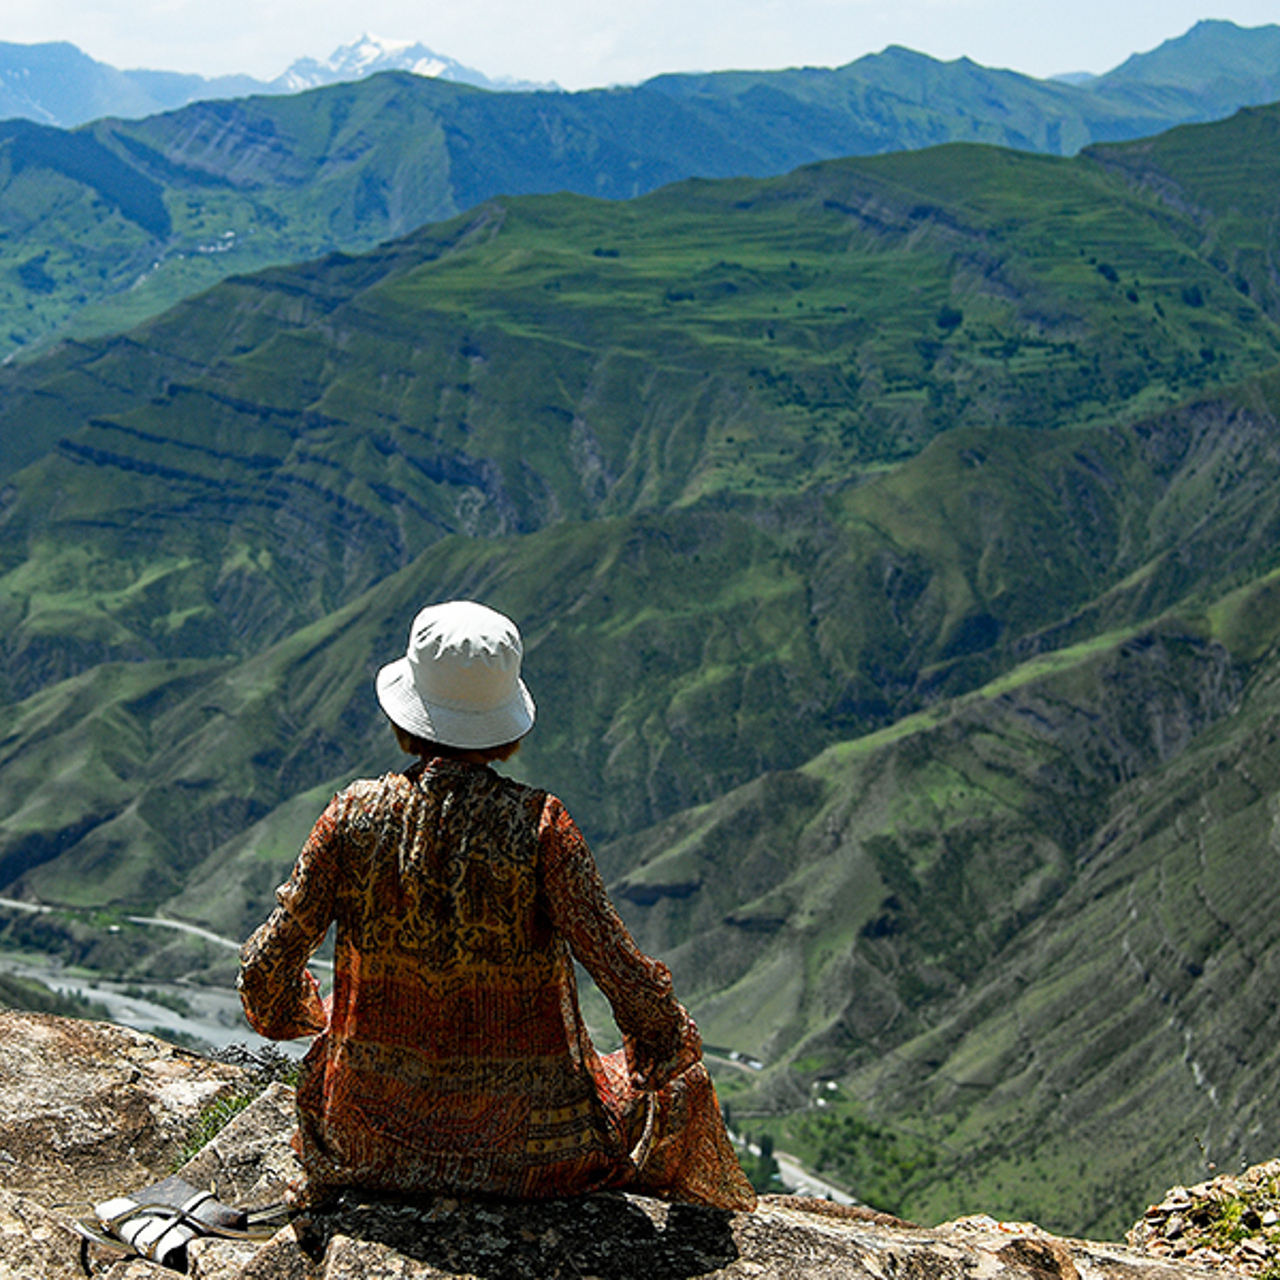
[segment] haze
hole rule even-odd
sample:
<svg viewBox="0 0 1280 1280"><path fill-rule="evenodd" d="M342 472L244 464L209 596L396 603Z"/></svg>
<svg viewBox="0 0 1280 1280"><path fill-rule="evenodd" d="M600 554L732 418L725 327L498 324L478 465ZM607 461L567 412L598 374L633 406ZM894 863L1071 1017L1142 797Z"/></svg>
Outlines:
<svg viewBox="0 0 1280 1280"><path fill-rule="evenodd" d="M367 31L384 38L419 41L489 75L555 82L570 89L638 81L665 71L808 65L836 66L897 43L943 59L962 57L1039 76L1085 70L1098 73L1183 32L1202 18L1224 18L1245 26L1260 26L1276 19L1275 0L1228 0L1206 9L1203 0L1077 0L874 0L645 0L601 6L594 0L551 0L535 7L522 0L473 0L467 5L387 0L227 0L213 7L200 0L7 0L0 26L0 40L22 43L66 40L110 65L219 74L241 72L269 80L302 55L321 58Z"/></svg>

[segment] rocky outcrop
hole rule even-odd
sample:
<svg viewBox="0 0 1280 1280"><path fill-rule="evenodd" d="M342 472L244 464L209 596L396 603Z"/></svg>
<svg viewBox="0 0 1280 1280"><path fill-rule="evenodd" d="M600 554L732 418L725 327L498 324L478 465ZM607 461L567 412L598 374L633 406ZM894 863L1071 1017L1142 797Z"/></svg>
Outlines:
<svg viewBox="0 0 1280 1280"><path fill-rule="evenodd" d="M243 1082L243 1070L208 1060L147 1035L108 1024L0 1010L0 1185L8 1192L30 1197L49 1207L82 1206L111 1195L123 1186L144 1185L170 1162L202 1108Z"/></svg>
<svg viewBox="0 0 1280 1280"><path fill-rule="evenodd" d="M354 1192L300 1214L264 1243L203 1238L189 1249L188 1274L200 1280L429 1280L446 1276L509 1280L599 1277L611 1280L685 1280L697 1277L952 1280L1185 1280L1217 1274L1119 1245L1057 1238L1030 1224L1009 1224L975 1216L930 1230L869 1210L791 1196L766 1196L753 1214L733 1214L616 1193L552 1202L510 1202L437 1196L409 1202ZM165 1175L204 1105L250 1082L241 1069L210 1062L133 1031L36 1015L0 1014L0 1084L3 1088L4 1189L0 1191L0 1280L164 1280L175 1272L83 1241L71 1224L102 1196L138 1188ZM262 1093L178 1170L188 1181L213 1189L223 1200L258 1206L278 1200L299 1169L289 1144L293 1126L291 1092L277 1083Z"/></svg>
<svg viewBox="0 0 1280 1280"><path fill-rule="evenodd" d="M1173 1187L1159 1204L1149 1207L1141 1221L1127 1235L1128 1242L1157 1257L1178 1259L1202 1266L1228 1266L1249 1276L1275 1276L1280 1270L1280 1159L1246 1169L1240 1176L1224 1175L1188 1188Z"/></svg>

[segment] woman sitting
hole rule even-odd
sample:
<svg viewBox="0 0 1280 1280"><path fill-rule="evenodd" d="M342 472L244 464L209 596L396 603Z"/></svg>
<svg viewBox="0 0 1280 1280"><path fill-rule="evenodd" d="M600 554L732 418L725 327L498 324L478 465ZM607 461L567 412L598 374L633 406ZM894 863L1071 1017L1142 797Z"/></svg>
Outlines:
<svg viewBox="0 0 1280 1280"><path fill-rule="evenodd" d="M316 824L272 915L243 946L240 991L250 1025L277 1040L315 1034L298 1087L299 1147L310 1200L340 1185L401 1192L487 1193L518 1198L568 1196L610 1187L730 1209L750 1209L756 1200L727 1138L695 1024L675 998L668 968L640 952L612 906L581 833L558 798L498 775L489 765L510 757L534 722L535 706L520 676L522 641L511 620L477 603L457 601L425 608L413 621L406 655L378 672L377 695L402 748L419 759L404 772L356 782L335 797ZM575 983L575 956L607 996L624 1039L622 1050L600 1057L581 1017ZM336 922L335 989L324 1002L306 964L332 922Z"/></svg>

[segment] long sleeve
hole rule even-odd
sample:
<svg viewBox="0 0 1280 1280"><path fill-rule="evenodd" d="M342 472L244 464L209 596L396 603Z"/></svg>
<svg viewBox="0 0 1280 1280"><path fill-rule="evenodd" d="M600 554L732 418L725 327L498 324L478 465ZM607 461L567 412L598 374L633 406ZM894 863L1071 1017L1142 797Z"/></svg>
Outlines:
<svg viewBox="0 0 1280 1280"><path fill-rule="evenodd" d="M324 936L334 915L337 858L342 838L343 816L349 797L344 793L336 796L316 823L298 859L289 881L276 891L278 907L242 947L238 987L247 1019L256 1032L271 1039L289 1039L318 1033L326 1028L327 1017L315 978L305 966Z"/></svg>
<svg viewBox="0 0 1280 1280"><path fill-rule="evenodd" d="M655 1090L700 1060L702 1043L695 1023L675 998L668 966L643 954L635 943L610 900L583 836L560 801L549 795L543 811L539 832L542 884L552 922L609 1001L623 1038L628 1068L636 1088Z"/></svg>

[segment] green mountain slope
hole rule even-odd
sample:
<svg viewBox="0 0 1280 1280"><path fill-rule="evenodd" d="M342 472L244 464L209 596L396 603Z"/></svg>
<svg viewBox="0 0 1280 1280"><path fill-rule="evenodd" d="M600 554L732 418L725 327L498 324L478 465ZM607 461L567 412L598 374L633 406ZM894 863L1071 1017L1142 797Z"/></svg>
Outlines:
<svg viewBox="0 0 1280 1280"><path fill-rule="evenodd" d="M761 1058L767 1069L724 1081L734 1109L884 1204L927 1218L978 1207L1073 1230L1115 1230L1142 1207L1113 1194L1192 1175L1197 1136L1221 1162L1272 1145L1273 1024L1263 1002L1274 928L1256 853L1267 809L1280 559L1280 340L1270 283L1247 255L1265 242L1272 211L1251 194L1276 112L1269 110L1067 160L964 146L807 167L783 179L685 183L624 204L565 195L496 201L378 249L235 278L132 331L0 369L0 888L83 914L17 918L5 936L117 973L226 976L233 961L192 938L157 940L126 920L158 909L235 936L260 918L328 790L397 761L369 687L424 599L478 595L521 620L540 719L518 768L562 795L585 826L639 936L670 959L712 1043Z"/></svg>
<svg viewBox="0 0 1280 1280"><path fill-rule="evenodd" d="M1041 482L1017 498L995 548L985 525L948 496L985 458L983 436L959 451L958 429L1045 430L1134 417L1275 363L1278 337L1265 312L1224 283L1164 206L1112 179L1091 160L1055 161L990 150L950 150L823 166L767 183L692 184L621 206L561 196L495 205L357 260L334 259L231 282L125 338L74 347L5 374L0 423L11 486L4 515L5 686L16 699L105 661L241 659L340 607L447 536L525 535L608 517L574 535L573 557L623 567L629 538L652 543L627 590L645 599L650 563L662 563L675 613L705 591L689 560L765 566L770 593L812 618L777 669L784 684L804 672L796 696L811 726L766 749L753 739L777 709L764 697L727 752L714 716L694 715L682 753L695 767L688 787L659 799L641 782L671 748L664 732L636 747L604 834L710 796L766 767L791 767L838 735L870 730L940 694L974 686L1012 661L1027 637L1057 627L1144 562L1118 562L1108 546L1122 515L1100 516L1090 539L1027 595L1021 540L1052 493ZM708 685L697 648L666 673L692 699L741 699L739 657ZM838 505L827 495L870 479L944 433L952 443ZM844 596L874 588L865 619L845 619ZM992 487L1016 496L1020 480L991 461ZM821 569L833 617L806 600ZM1087 471L1059 483L1101 502ZM591 796L607 791L606 776L586 762Z"/></svg>
<svg viewBox="0 0 1280 1280"><path fill-rule="evenodd" d="M1144 100L1151 109L1162 95L1195 94L1205 110L1224 116L1241 107L1272 101L1280 91L1275 59L1280 52L1280 28L1273 25L1246 30L1226 20L1200 21L1182 36L1167 41L1151 52L1136 54L1111 71L1088 82L1090 92L1106 100Z"/></svg>
<svg viewBox="0 0 1280 1280"><path fill-rule="evenodd" d="M1012 1212L1030 1208L1061 1223L1097 1222L1115 1232L1123 1225L1110 1195L1131 1187L1128 1211L1158 1194L1159 1170L1199 1179L1210 1160L1226 1170L1277 1144L1271 1099L1276 1069L1276 876L1271 801L1277 780L1275 653L1230 716L1178 760L1114 795L1105 823L1081 852L1078 880L1046 917L1015 942L935 1027L900 1049L895 1062L863 1070L853 1088L872 1105L901 1122L914 1111L953 1151L913 1192L921 1212L945 1216L959 1203L997 1202Z"/></svg>
<svg viewBox="0 0 1280 1280"><path fill-rule="evenodd" d="M813 167L776 181L685 185L621 206L566 197L498 203L354 261L335 259L233 282L129 339L68 348L38 367L29 397L19 370L7 382L5 447L25 461L74 424L133 401L146 378L148 403L134 408L138 425L166 416L193 422L192 409L166 400L207 378L229 404L295 404L343 416L330 398L359 382L358 408L367 413L369 369L377 360L398 370L374 388L382 419L441 417L442 360L461 361L450 374L472 431L501 409L471 400L505 393L493 381L513 366L484 345L511 342L567 365L564 373L541 370L553 415L569 412L602 355L620 367L593 395L594 419L614 411L615 388L652 362L749 386L751 400L790 425L803 420L817 456L837 458L836 470L910 455L941 429L972 422L1059 425L1167 402L1261 369L1275 359L1275 332L1239 283L1190 211L1181 214L1112 173L1124 151L1069 163L991 150L959 148ZM696 465L723 473L744 453L748 472L797 473L793 460L765 460L777 441L752 441L750 430ZM624 495L645 484L602 427L601 478L625 475ZM1264 208L1243 216L1230 212L1232 240L1266 234ZM555 499L565 513L586 508L561 488ZM334 327L357 348L349 357L332 340ZM676 484L693 483L680 462ZM631 389L617 402L630 413ZM527 504L516 519L536 520Z"/></svg>
<svg viewBox="0 0 1280 1280"><path fill-rule="evenodd" d="M873 729L939 695L974 687L1012 662L1034 635L1072 639L1109 620L1107 594L1133 573L1164 608L1207 570L1115 551L1128 514L1081 463L1050 483L1009 470L978 436L962 450L960 429L1032 431L1132 420L1275 364L1280 346L1263 297L1241 294L1198 222L1114 175L1118 157L1058 161L992 150L958 148L808 168L784 180L682 186L622 205L559 197L498 203L360 259L332 259L233 281L122 339L75 346L4 374L1 466L12 481L2 517L6 689L18 700L105 661L239 660L330 614L447 536L520 536L563 527L582 563L626 566L628 540L653 541L628 590L645 599L647 566L660 555L677 614L703 591L692 554L718 565L788 565L766 591L811 616L778 671L798 663L811 728L766 751L751 741L772 711L766 698L727 754L712 716L695 716L682 754L696 765L690 786L659 802L639 783L670 748L661 732L622 770L632 794L599 829L603 835L709 797L765 768L793 766L837 736ZM1133 496L1150 494L1152 460L1112 445L1096 467ZM666 673L717 700L736 687L740 658L709 686L696 649ZM1056 564L1047 510L1065 500L1094 513ZM998 525L956 497L974 471L1010 506ZM1029 540L1050 575L1029 590L1024 556ZM845 618L842 599L875 586L864 618ZM915 467L866 483L938 439ZM825 573L831 620L807 598ZM1263 219L1262 211L1229 227L1237 244ZM1239 127L1203 130L1202 152ZM593 766L589 794L609 790ZM1188 491L1191 510L1217 494Z"/></svg>
<svg viewBox="0 0 1280 1280"><path fill-rule="evenodd" d="M1151 193L1185 223L1198 222L1199 234L1191 233L1199 251L1213 262L1223 281L1276 316L1280 298L1273 268L1276 182L1280 174L1280 120L1272 109L1245 109L1214 131L1222 149L1217 153L1205 146L1203 133L1194 128L1175 129L1160 137L1120 147L1100 147L1091 152L1092 157L1136 188Z"/></svg>
<svg viewBox="0 0 1280 1280"><path fill-rule="evenodd" d="M1274 1149L1276 925L1271 803L1275 771L1275 652L1242 693L1228 676L1226 657L1193 628L1171 624L947 709L897 737L835 748L787 784L793 809L752 830L744 817L762 808L755 796L727 796L678 851L707 878L683 903L656 902L640 929L659 937L712 886L711 851L742 859L757 875L776 835L792 853L787 878L757 880L758 899L724 914L708 937L691 920L675 953L690 976L712 967L702 1021L712 1037L763 1054L790 1038L793 1070L732 1101L736 1113L880 1202L930 1221L979 1210L1097 1234L1118 1234L1170 1177L1190 1181Z"/></svg>
<svg viewBox="0 0 1280 1280"><path fill-rule="evenodd" d="M119 331L232 274L336 251L360 252L430 221L446 219L498 195L569 191L610 199L629 198L682 178L779 174L808 162L968 140L1067 155L1092 142L1150 135L1175 123L1210 119L1271 98L1280 73L1274 27L1245 31L1226 23L1202 23L1185 37L1080 88L892 48L840 68L659 77L636 87L575 93L494 94L403 73L289 97L266 96L202 103L142 120L102 120L69 133L16 119L0 125L0 355L42 348L51 337ZM1209 81L1186 72L1197 61L1215 70Z"/></svg>

